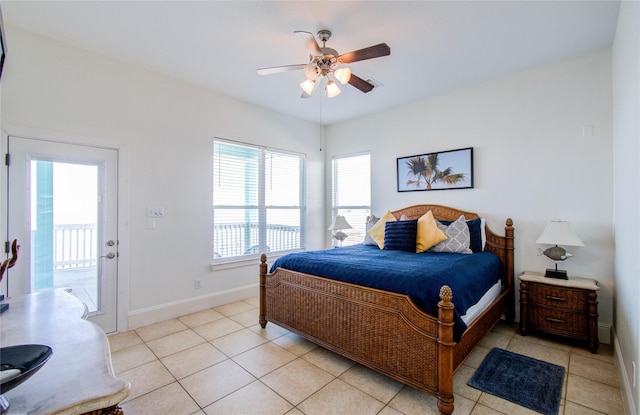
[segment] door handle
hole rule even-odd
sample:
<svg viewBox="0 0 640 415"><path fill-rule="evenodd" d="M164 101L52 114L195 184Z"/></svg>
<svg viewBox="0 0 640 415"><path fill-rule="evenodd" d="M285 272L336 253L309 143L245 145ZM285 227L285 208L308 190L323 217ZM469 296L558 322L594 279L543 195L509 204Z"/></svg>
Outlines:
<svg viewBox="0 0 640 415"><path fill-rule="evenodd" d="M108 253L108 254L104 256L100 256L99 258L103 258L112 259L116 257L116 254L112 252Z"/></svg>

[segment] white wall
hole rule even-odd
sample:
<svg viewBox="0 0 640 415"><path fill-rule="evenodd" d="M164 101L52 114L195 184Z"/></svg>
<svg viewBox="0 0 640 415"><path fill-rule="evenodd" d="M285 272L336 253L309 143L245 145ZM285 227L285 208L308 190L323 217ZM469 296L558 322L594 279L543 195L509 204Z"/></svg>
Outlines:
<svg viewBox="0 0 640 415"><path fill-rule="evenodd" d="M324 159L319 149L320 133L318 126L219 95L112 60L49 40L9 26L6 35L10 50L2 80L2 123L6 134L25 134L118 148L122 156L120 198L128 202L120 210L120 240L125 242L120 259L120 277L126 288L122 292L134 327L224 301L252 292L257 293L258 260L244 267L210 271L212 256L212 140L214 136L301 152L307 155L307 200L310 217L321 217L324 211ZM308 247L321 248L326 232L322 222L309 221ZM165 206L165 218L156 220L156 230L147 230L145 206ZM194 278L202 278L202 289L194 290Z"/></svg>
<svg viewBox="0 0 640 415"><path fill-rule="evenodd" d="M615 259L615 330L616 352L621 370L622 389L627 405L627 414L636 414L636 408L640 408L640 385L638 373L633 374L632 363L640 364L640 308L637 303L640 296L640 169L639 164L640 154L640 2L622 2L612 56L613 82L614 193L615 237L616 248Z"/></svg>
<svg viewBox="0 0 640 415"><path fill-rule="evenodd" d="M135 327L248 292L244 287L256 288L257 265L211 272L211 138L216 136L295 150L307 154L309 218L330 215L324 208L330 192L323 184L331 172L323 167L335 155L371 150L374 213L418 203L441 203L485 214L492 229L501 231L506 216L514 218L516 229L516 271L542 270L551 263L536 254L535 240L549 219L568 219L587 247L570 249L576 256L562 264L571 274L596 277L602 288L599 294L600 325L606 327L614 322L629 408L638 406L638 385L631 387L631 362L639 363L640 316L636 300L640 294L638 278L640 173L638 78L638 2L622 2L613 56L613 101L611 82L611 53L607 50L408 105L391 111L327 127L324 155L318 151L319 130L316 125L287 117L9 27L10 52L2 79L0 116L4 133L33 135L119 148L122 159L120 199L126 202L121 210L120 239L125 241L120 271L124 287L125 308ZM396 157L473 146L475 153L475 188L466 190L396 193ZM308 242L311 249L324 247L326 233L323 221L309 221ZM145 209L147 205L165 205L166 213L154 232L146 229ZM582 137L582 126L593 126L594 136ZM203 289L193 290L193 278L203 279ZM0 232L6 232L5 215L0 215ZM614 261L616 290L615 315L613 301ZM5 184L4 169L0 169L0 183ZM615 239L612 217L616 216Z"/></svg>
<svg viewBox="0 0 640 415"><path fill-rule="evenodd" d="M601 341L610 341L607 329L612 325L613 265L614 252L612 214L612 130L610 50L603 50L579 58L525 72L507 79L499 80L425 100L390 111L327 127L326 161L334 155L370 150L372 159L372 212L380 216L387 210L422 203L443 204L477 212L486 217L490 228L502 233L506 217L513 218L515 225L515 266L517 275L526 270L543 271L553 263L545 256L537 256L538 245L534 243L548 221L559 218L568 221L587 246L567 249L575 255L560 265L572 275L593 277L599 281L599 322L602 329ZM474 189L397 193L396 158L464 147L474 147ZM583 126L593 126L593 137L582 137Z"/></svg>
<svg viewBox="0 0 640 415"><path fill-rule="evenodd" d="M562 264L571 274L595 277L602 288L599 294L600 324L605 328L613 323L612 127L610 50L606 50L422 101L387 112L327 127L324 155L318 150L319 130L316 125L287 117L9 27L7 37L11 39L11 53L2 82L2 123L6 132L32 131L121 149L127 168L121 196L128 201L122 225L129 248L121 262L127 266L121 270L127 288L129 313L141 316L134 325L167 316L151 312L178 303L201 303L212 295L231 292L256 283L256 265L210 272L211 238L211 139L215 136L291 149L308 154L308 193L309 217L322 217L329 190L322 183L331 173L322 166L334 155L370 150L372 157L372 201L374 213L418 203L441 203L485 214L492 229L501 231L506 217L514 218L516 229L516 274L524 270L542 270L551 264L546 257L538 256L535 240L549 219L568 219L587 247L570 249L575 256ZM396 193L396 157L470 146L475 148L475 188L466 190ZM308 248L323 248L326 235L322 221L309 221ZM147 230L144 214L147 205L164 205L167 217L157 220L157 230ZM583 126L593 126L594 136L582 137ZM193 278L203 279L203 290L193 290ZM179 305L168 312L182 312L191 305Z"/></svg>

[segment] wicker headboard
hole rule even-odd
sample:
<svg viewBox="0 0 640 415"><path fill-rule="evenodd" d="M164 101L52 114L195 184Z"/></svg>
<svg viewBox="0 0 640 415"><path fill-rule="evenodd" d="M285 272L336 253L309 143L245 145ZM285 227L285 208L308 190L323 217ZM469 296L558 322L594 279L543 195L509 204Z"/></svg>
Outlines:
<svg viewBox="0 0 640 415"><path fill-rule="evenodd" d="M411 220L414 220L419 218L430 210L432 211L435 219L451 221L456 220L460 215L464 215L466 219L475 219L481 217L476 213L464 211L449 207L440 205L421 204L408 207L392 212L392 213L398 220L403 214Z"/></svg>

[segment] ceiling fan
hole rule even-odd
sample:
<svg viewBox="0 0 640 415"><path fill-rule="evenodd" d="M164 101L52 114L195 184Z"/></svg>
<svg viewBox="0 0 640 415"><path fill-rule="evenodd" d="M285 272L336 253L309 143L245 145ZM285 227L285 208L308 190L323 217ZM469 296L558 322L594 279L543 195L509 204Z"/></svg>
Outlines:
<svg viewBox="0 0 640 415"><path fill-rule="evenodd" d="M305 31L298 31L294 32L303 42L310 54L309 63L256 69L259 75L265 75L303 69L307 79L300 84L303 91L301 98L309 98L323 77L327 79L325 89L329 98L335 97L342 92L331 78L330 75L344 85L348 83L364 93L370 92L374 88L373 84L353 74L348 67L339 67L343 65L364 60L390 55L390 47L384 43L339 55L335 49L326 47L326 42L331 38L331 32L327 30L321 30L316 34L324 46L320 47L312 34Z"/></svg>

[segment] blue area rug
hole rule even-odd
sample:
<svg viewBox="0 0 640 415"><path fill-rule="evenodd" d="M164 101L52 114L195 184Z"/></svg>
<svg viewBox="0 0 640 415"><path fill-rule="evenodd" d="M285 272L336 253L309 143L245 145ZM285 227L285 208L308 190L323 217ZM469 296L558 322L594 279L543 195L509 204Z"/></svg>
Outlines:
<svg viewBox="0 0 640 415"><path fill-rule="evenodd" d="M545 415L557 415L560 405L565 369L564 367L497 348L493 348L489 353L468 383L472 387L523 406Z"/></svg>

